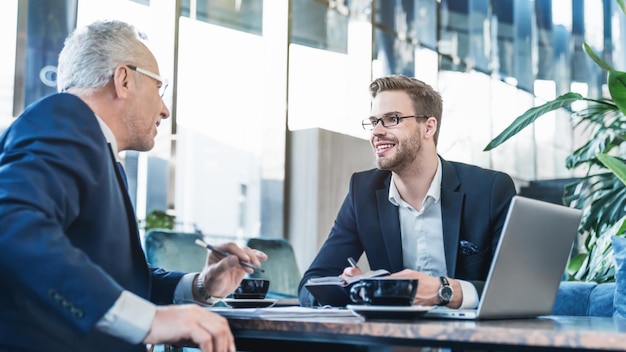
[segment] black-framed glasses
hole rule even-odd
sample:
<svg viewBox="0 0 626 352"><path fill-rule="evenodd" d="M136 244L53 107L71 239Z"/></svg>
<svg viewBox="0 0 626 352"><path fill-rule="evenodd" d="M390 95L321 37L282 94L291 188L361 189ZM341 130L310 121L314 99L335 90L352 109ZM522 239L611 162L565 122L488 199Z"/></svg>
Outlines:
<svg viewBox="0 0 626 352"><path fill-rule="evenodd" d="M392 127L398 125L401 120L407 118L428 118L428 115L416 115L398 116L398 114L392 114L388 115L384 115L379 118L371 117L363 120L362 125L363 129L368 130L373 130L381 122L382 126L387 128Z"/></svg>
<svg viewBox="0 0 626 352"><path fill-rule="evenodd" d="M128 68L132 70L145 75L157 81L162 84L158 87L159 91L159 96L163 97L168 86L168 80L152 72L142 68L132 65L126 65Z"/></svg>

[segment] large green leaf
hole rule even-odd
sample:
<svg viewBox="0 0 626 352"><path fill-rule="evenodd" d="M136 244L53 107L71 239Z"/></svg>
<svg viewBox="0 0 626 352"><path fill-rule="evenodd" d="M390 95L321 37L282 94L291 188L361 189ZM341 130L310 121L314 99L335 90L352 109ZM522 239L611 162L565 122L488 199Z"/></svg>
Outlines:
<svg viewBox="0 0 626 352"><path fill-rule="evenodd" d="M623 235L626 231L626 216L625 216L617 222L621 224L619 227L618 227L616 232L612 234L609 235L612 236L619 236Z"/></svg>
<svg viewBox="0 0 626 352"><path fill-rule="evenodd" d="M623 0L616 0L616 1L621 9L623 13L625 13L626 15L626 7Z"/></svg>
<svg viewBox="0 0 626 352"><path fill-rule="evenodd" d="M593 234L601 235L605 231L607 227L612 225L624 216L624 210L626 207L626 188L613 173L598 175L596 177L590 178L586 184L587 190L579 200L584 204L584 222L581 222L582 229Z"/></svg>
<svg viewBox="0 0 626 352"><path fill-rule="evenodd" d="M620 109L622 113L626 113L626 73L620 71L610 70L608 76L608 83L609 91L614 102Z"/></svg>
<svg viewBox="0 0 626 352"><path fill-rule="evenodd" d="M601 162L617 176L620 181L626 185L626 163L619 159L605 154L598 154L597 157Z"/></svg>
<svg viewBox="0 0 626 352"><path fill-rule="evenodd" d="M603 230L601 234L588 243L589 254L586 261L581 264L581 268L587 265L587 271L585 272L579 268L575 275L583 274L586 281L592 281L601 282L614 281L615 272L613 254L611 243L611 237L623 234L626 226L625 222L626 216L623 216L611 226Z"/></svg>
<svg viewBox="0 0 626 352"><path fill-rule="evenodd" d="M601 68L606 71L611 71L615 69L599 57L587 43L583 43L583 48L587 55Z"/></svg>
<svg viewBox="0 0 626 352"><path fill-rule="evenodd" d="M579 272L584 263L587 261L588 255L585 253L579 253L570 259L566 269L567 274L571 277L575 277L576 273Z"/></svg>
<svg viewBox="0 0 626 352"><path fill-rule="evenodd" d="M501 144L535 121L539 117L551 111L571 105L574 102L585 99L583 96L577 93L570 92L560 96L555 99L540 106L534 107L528 110L523 114L516 118L511 125L510 125L488 144L484 149L485 152L493 149Z"/></svg>
<svg viewBox="0 0 626 352"><path fill-rule="evenodd" d="M569 169L574 169L582 165L590 168L598 166L604 168L604 166L597 160L596 155L600 153L608 154L615 149L619 151L626 135L626 121L618 106L612 101L605 99L593 99L585 98L584 100L590 103L587 107L579 111L572 115L575 122L575 127L580 131L580 135L589 137L588 141L571 153L566 159L566 167Z"/></svg>

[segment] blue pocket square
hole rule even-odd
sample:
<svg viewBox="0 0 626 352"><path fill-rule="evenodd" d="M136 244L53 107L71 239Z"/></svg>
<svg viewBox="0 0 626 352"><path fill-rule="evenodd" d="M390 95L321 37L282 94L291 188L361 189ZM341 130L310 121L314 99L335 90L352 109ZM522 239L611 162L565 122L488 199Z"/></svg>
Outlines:
<svg viewBox="0 0 626 352"><path fill-rule="evenodd" d="M479 248L474 244L470 242L465 240L461 240L460 243L460 250L462 255L467 256L479 253Z"/></svg>

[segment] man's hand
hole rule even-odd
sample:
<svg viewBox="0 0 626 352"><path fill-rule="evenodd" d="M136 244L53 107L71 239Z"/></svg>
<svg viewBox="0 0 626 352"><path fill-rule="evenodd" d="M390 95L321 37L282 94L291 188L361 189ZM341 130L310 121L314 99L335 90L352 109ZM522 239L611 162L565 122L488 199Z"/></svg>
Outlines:
<svg viewBox="0 0 626 352"><path fill-rule="evenodd" d="M413 304L418 305L429 306L438 305L440 301L438 294L441 284L440 279L423 273L408 269L390 275L390 277L401 278L414 278L418 279L418 289ZM459 281L449 278L448 279L454 292L453 299L447 306L453 308L458 308L461 306L463 299L463 294Z"/></svg>
<svg viewBox="0 0 626 352"><path fill-rule="evenodd" d="M240 265L240 260L246 261L258 267L261 267L261 261L267 260L267 255L260 251L246 247L242 248L231 242L217 246L215 247L232 254L227 257L223 257L216 253L211 251L207 259L207 264L199 276L197 280L203 280L203 285L207 293L214 297L223 297L233 292L237 287L246 274L252 273L254 269ZM199 295L194 286L194 295Z"/></svg>
<svg viewBox="0 0 626 352"><path fill-rule="evenodd" d="M234 338L231 332L226 319L221 316L204 309L196 305L173 305L158 307L149 332L143 342L147 344L176 344L197 346L204 352L236 352Z"/></svg>
<svg viewBox="0 0 626 352"><path fill-rule="evenodd" d="M350 277L358 276L363 274L360 269L351 266L349 267L344 268L343 272L341 276L344 280Z"/></svg>

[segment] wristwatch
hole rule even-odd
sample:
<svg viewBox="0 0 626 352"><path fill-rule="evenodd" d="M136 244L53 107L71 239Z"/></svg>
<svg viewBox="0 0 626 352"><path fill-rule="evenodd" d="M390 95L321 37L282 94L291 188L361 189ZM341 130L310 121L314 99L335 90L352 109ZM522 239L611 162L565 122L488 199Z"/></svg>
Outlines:
<svg viewBox="0 0 626 352"><path fill-rule="evenodd" d="M441 302L437 305L444 306L448 304L449 304L453 297L454 292L448 281L446 277L440 277L441 284L440 288L438 292L438 296Z"/></svg>
<svg viewBox="0 0 626 352"><path fill-rule="evenodd" d="M199 274L198 274L195 279L196 288L198 292L203 298L205 300L209 300L211 297L212 296L208 294L205 289L203 281Z"/></svg>

